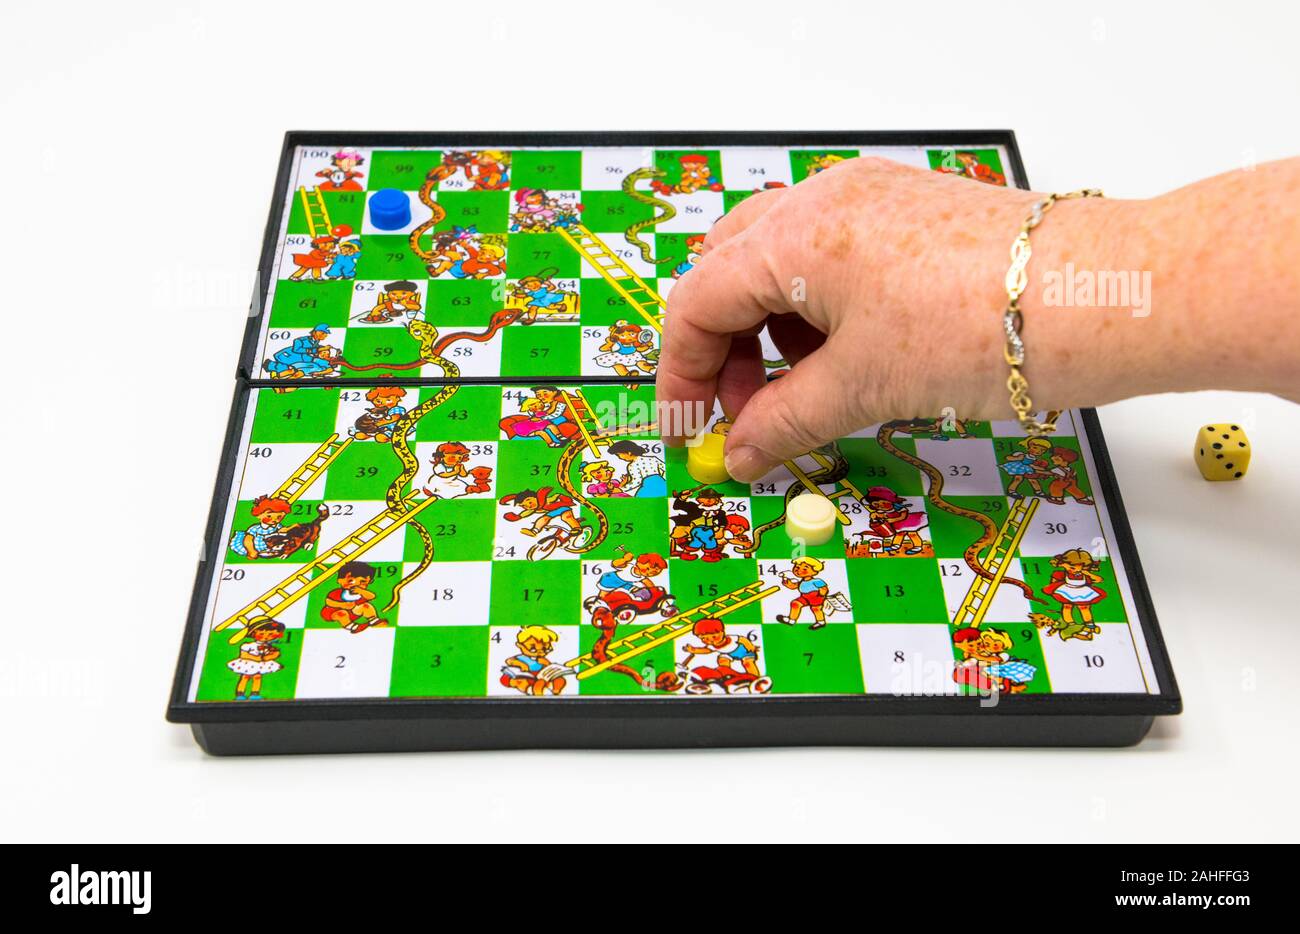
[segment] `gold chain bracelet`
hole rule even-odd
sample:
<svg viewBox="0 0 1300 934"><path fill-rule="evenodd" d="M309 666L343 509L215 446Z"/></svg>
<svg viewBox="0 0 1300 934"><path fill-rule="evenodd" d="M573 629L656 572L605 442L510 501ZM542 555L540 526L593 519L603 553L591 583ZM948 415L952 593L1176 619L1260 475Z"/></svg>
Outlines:
<svg viewBox="0 0 1300 934"><path fill-rule="evenodd" d="M1004 357L1011 370L1006 384L1010 394L1010 403L1021 426L1029 436L1041 436L1054 433L1059 412L1049 412L1046 419L1040 423L1034 417L1034 409L1028 393L1028 384L1021 370L1024 365L1025 347L1020 332L1024 324L1019 301L1028 284L1027 267L1032 254L1029 233L1041 223L1044 217L1057 201L1077 198L1104 197L1100 189L1086 189L1062 194L1051 194L1034 204L1031 212L1024 222L1010 249L1011 263L1005 278L1008 303L1003 315L1005 338Z"/></svg>

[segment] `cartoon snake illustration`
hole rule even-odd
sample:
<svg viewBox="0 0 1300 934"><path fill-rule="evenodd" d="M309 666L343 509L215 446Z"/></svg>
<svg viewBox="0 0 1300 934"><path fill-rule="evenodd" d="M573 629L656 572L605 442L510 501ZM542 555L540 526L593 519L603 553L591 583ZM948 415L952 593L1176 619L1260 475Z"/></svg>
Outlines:
<svg viewBox="0 0 1300 934"><path fill-rule="evenodd" d="M676 216L676 208L666 201L636 190L634 186L640 180L665 177L666 173L659 168L647 167L636 169L626 175L621 186L622 191L635 201L662 209L662 214L634 223L624 230L625 240L640 251L642 259L648 263L658 265L676 261L670 257L654 258L652 246L640 238L639 234L641 230L671 219Z"/></svg>
<svg viewBox="0 0 1300 934"><path fill-rule="evenodd" d="M837 443L832 442L816 450L832 462L828 465L808 472L808 477L815 485L835 483L847 476L849 472L849 463L840 450ZM804 486L798 482L793 482L785 491L783 509L774 519L752 528L750 545L746 548L737 547L736 551L740 554L751 555L758 550L763 534L784 526L786 509L792 499L804 492Z"/></svg>
<svg viewBox="0 0 1300 934"><path fill-rule="evenodd" d="M894 434L900 432L910 435L915 432L938 430L941 424L940 419L928 420L900 420L883 423L877 433L877 441L887 453L925 473L930 480L925 498L936 507L952 515L967 518L982 527L982 534L966 548L963 556L966 563L976 575L992 581L995 575L984 567L979 558L981 552L995 541L999 530L997 525L985 514L949 503L943 498L944 474L934 466L898 448L892 441ZM1028 584L1021 580L1005 575L1001 582L1019 588L1028 600L1047 604L1046 599L1038 596Z"/></svg>

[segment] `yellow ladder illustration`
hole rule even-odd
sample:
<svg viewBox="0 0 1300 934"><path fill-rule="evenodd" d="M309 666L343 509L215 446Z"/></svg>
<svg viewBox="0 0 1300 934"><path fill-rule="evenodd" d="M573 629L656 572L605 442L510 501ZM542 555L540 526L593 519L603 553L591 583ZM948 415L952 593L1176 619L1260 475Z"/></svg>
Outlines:
<svg viewBox="0 0 1300 934"><path fill-rule="evenodd" d="M662 334L665 300L627 265L616 253L584 226L575 224L572 228L558 228L557 232L630 304L655 331Z"/></svg>
<svg viewBox="0 0 1300 934"><path fill-rule="evenodd" d="M615 641L608 646L606 660L598 662L589 654L580 656L565 663L565 667L576 673L577 680L583 680L601 672L614 665L645 653L686 633L701 619L723 616L779 591L777 586L765 586L759 581L705 603Z"/></svg>
<svg viewBox="0 0 1300 934"><path fill-rule="evenodd" d="M333 229L323 197L318 188L307 189L301 185L298 190L311 238L328 235Z"/></svg>
<svg viewBox="0 0 1300 934"><path fill-rule="evenodd" d="M991 573L992 577L977 576L966 594L953 619L953 625L978 627L986 615L992 597L1005 575L1011 559L1015 553L1039 504L1037 498L1022 498L1014 501L1007 517L983 559L985 569Z"/></svg>
<svg viewBox="0 0 1300 934"><path fill-rule="evenodd" d="M592 413L589 405L581 389L575 388L571 390L562 390L561 395L583 438L586 446L594 459L600 459L600 453L593 435L599 435L601 427ZM587 423L589 418L591 424L590 428Z"/></svg>
<svg viewBox="0 0 1300 934"><path fill-rule="evenodd" d="M837 481L842 487L827 495L793 459L785 462L785 465L808 491L814 494L825 496L835 505L838 521L843 525L850 525L850 519L835 501L846 494L861 502L864 496L855 485L846 478ZM820 451L813 451L806 454L823 469L830 469L834 463Z"/></svg>
<svg viewBox="0 0 1300 934"><path fill-rule="evenodd" d="M229 640L233 645L242 639L250 623L258 619L269 617L302 598L328 579L341 564L362 554L421 513L438 499L432 496L411 507L415 494L402 501L406 511L388 509L366 523L334 546L319 553L315 560L303 566L299 570L228 618L215 625L212 629L217 632L237 625L235 633Z"/></svg>
<svg viewBox="0 0 1300 934"><path fill-rule="evenodd" d="M323 443L271 494L272 498L279 498L291 503L295 502L347 447L353 441L350 437L341 441L336 433Z"/></svg>

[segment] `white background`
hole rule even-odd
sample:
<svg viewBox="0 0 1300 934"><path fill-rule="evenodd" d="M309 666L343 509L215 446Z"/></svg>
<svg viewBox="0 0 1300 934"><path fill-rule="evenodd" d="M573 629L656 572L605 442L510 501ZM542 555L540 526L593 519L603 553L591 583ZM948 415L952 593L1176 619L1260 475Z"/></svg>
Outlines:
<svg viewBox="0 0 1300 934"><path fill-rule="evenodd" d="M886 749L474 754L210 759L163 716L226 421L238 346L285 129L1016 129L1031 179L1041 191L1099 185L1113 196L1142 197L1251 162L1300 154L1298 8L1282 3L925 3L921 4L597 3L563 13L566 3L173 3L11 4L0 39L0 247L4 275L0 537L0 840L418 840L556 838L920 841L1296 839L1300 817L1293 803L1299 734L1295 711L1300 409L1268 397L1218 393L1133 400L1101 414L1187 709L1132 750L890 750ZM1203 483L1189 458L1196 427L1215 420L1246 424L1256 451L1250 475L1240 484ZM251 832L241 819L253 790L275 815ZM1206 369L1232 367L1231 347L1205 347Z"/></svg>

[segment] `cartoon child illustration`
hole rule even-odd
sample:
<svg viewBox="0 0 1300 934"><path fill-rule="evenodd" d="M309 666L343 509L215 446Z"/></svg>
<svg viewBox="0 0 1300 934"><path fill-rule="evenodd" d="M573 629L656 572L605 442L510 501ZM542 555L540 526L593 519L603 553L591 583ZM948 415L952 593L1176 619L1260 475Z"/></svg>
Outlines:
<svg viewBox="0 0 1300 934"><path fill-rule="evenodd" d="M286 633L284 624L269 618L262 618L252 623L245 632L248 640L240 646L238 657L227 663L227 668L239 676L235 691L235 700L261 700L262 677L282 670L283 666L278 660L281 654L280 649L274 644Z"/></svg>
<svg viewBox="0 0 1300 934"><path fill-rule="evenodd" d="M957 175L988 184L1000 186L1005 186L1006 182L1004 175L979 162L977 154L971 151L958 151L953 154L953 160L945 159L936 167L936 171Z"/></svg>
<svg viewBox="0 0 1300 934"><path fill-rule="evenodd" d="M680 157L681 178L677 184L669 185L658 179L650 181L651 189L662 195L683 194L692 194L703 189L714 191L723 191L723 186L720 180L713 174L707 156L700 154L688 154Z"/></svg>
<svg viewBox="0 0 1300 934"><path fill-rule="evenodd" d="M345 149L332 154L330 167L316 172L316 176L326 180L318 184L319 191L347 191L358 192L363 190L362 185L355 180L361 178L365 174L355 169L364 163L364 158L355 150Z"/></svg>
<svg viewBox="0 0 1300 934"><path fill-rule="evenodd" d="M375 566L362 561L349 561L339 568L337 577L338 587L328 592L320 616L327 621L334 622L355 635L368 628L387 625L387 620L378 617L378 612L372 602L376 596L369 588L376 574Z"/></svg>
<svg viewBox="0 0 1300 934"><path fill-rule="evenodd" d="M539 314L548 314L557 306L562 306L566 298L566 293L558 287L550 277L530 276L519 281L512 291L512 296L521 299L527 299L524 316L520 319L520 323L527 325L535 323Z"/></svg>
<svg viewBox="0 0 1300 934"><path fill-rule="evenodd" d="M317 325L305 336L295 339L290 346L282 349L263 362L263 368L274 378L299 378L307 376L317 376L332 375L337 369L339 357L336 350L322 343L325 337L331 333L329 327L323 323Z"/></svg>
<svg viewBox="0 0 1300 934"><path fill-rule="evenodd" d="M517 191L514 198L516 205L515 212L512 216L512 231L545 231L551 229L556 218L557 201L549 197L542 189L525 188Z"/></svg>
<svg viewBox="0 0 1300 934"><path fill-rule="evenodd" d="M372 404L355 421L349 435L359 441L372 439L381 443L390 442L392 435L392 427L407 413L407 409L401 404L405 394L403 389L393 386L377 386L366 392L366 399Z"/></svg>
<svg viewBox="0 0 1300 934"><path fill-rule="evenodd" d="M498 150L485 150L472 153L463 168L466 178L470 180L472 190L501 190L509 188L509 156Z"/></svg>
<svg viewBox="0 0 1300 934"><path fill-rule="evenodd" d="M470 258L464 247L465 241L476 234L475 227L465 228L457 226L452 229L435 233L431 245L431 258L426 263L427 272L432 279L454 270L453 275L458 278L464 278L463 263Z"/></svg>
<svg viewBox="0 0 1300 934"><path fill-rule="evenodd" d="M662 458L650 453L649 449L637 442L626 439L620 439L612 443L608 449L608 453L626 464L625 474L620 487L629 495L642 498L666 497L667 491L665 468Z"/></svg>
<svg viewBox="0 0 1300 934"><path fill-rule="evenodd" d="M291 503L281 498L266 496L257 496L252 507L252 515L257 521L245 530L235 532L230 543L230 549L239 555L253 559L273 557L267 539L283 531L282 523L292 509Z"/></svg>
<svg viewBox="0 0 1300 934"><path fill-rule="evenodd" d="M1081 505L1094 505L1094 500L1085 493L1078 483L1078 475L1075 465L1079 458L1079 453L1073 449L1062 447L1053 447L1049 459L1050 463L1048 492L1045 498L1048 502L1059 505L1065 502L1063 494L1067 494Z"/></svg>
<svg viewBox="0 0 1300 934"><path fill-rule="evenodd" d="M607 601L611 594L618 591L625 591L635 599L643 599L650 595L647 585L667 569L667 563L661 555L651 552L636 555L625 550L611 561L611 569L600 576L597 583L600 598Z"/></svg>
<svg viewBox="0 0 1300 934"><path fill-rule="evenodd" d="M423 489L426 496L450 499L471 494L487 492L490 488L491 467L481 466L470 469L467 465L471 452L467 446L459 442L446 442L438 445L430 459L432 472Z"/></svg>
<svg viewBox="0 0 1300 934"><path fill-rule="evenodd" d="M707 487L695 492L693 501L688 493L680 492L675 494L672 505L675 512L672 517L673 527L670 535L671 553L682 560L694 560L698 557L707 562L717 562L723 558L722 548L725 541L727 518L721 494L713 488Z"/></svg>
<svg viewBox="0 0 1300 934"><path fill-rule="evenodd" d="M804 607L808 607L812 612L814 619L810 629L820 629L826 625L825 613L823 606L829 592L828 584L817 575L824 569L824 563L819 559L809 556L803 556L792 560L792 576L782 574L782 585L790 589L797 590L799 595L791 600L789 615L777 615L778 622L788 625L796 625Z"/></svg>
<svg viewBox="0 0 1300 934"><path fill-rule="evenodd" d="M337 241L335 237L327 235L312 238L310 251L306 253L293 254L291 258L297 269L288 277L295 281L309 275L312 281L322 281L322 275L333 263Z"/></svg>
<svg viewBox="0 0 1300 934"><path fill-rule="evenodd" d="M691 634L701 642L697 645L686 642L681 645L687 656L682 666L689 669L691 674L706 684L717 683L727 690L738 684L756 682L763 676L757 664L758 650L753 641L745 636L728 634L722 621L716 618L706 618L695 622ZM711 657L712 663L691 667L691 663ZM770 686L757 687L760 693L765 692Z"/></svg>
<svg viewBox="0 0 1300 934"><path fill-rule="evenodd" d="M502 497L499 501L501 505L512 505L520 507L518 512L505 512L504 517L507 521L516 522L535 517L531 526L520 530L524 535L535 537L554 520L558 520L574 534L580 533L582 527L574 511L575 501L565 493L557 493L550 487L541 487L536 490L527 489Z"/></svg>
<svg viewBox="0 0 1300 934"><path fill-rule="evenodd" d="M1074 624L1076 609L1084 629L1100 631L1093 623L1092 606L1107 596L1106 591L1099 586L1102 578L1097 572L1100 564L1087 550L1071 549L1053 557L1050 562L1054 568L1049 584L1043 588L1043 593L1050 595L1061 604L1061 615L1064 623Z"/></svg>
<svg viewBox="0 0 1300 934"><path fill-rule="evenodd" d="M564 675L560 673L561 666L553 664L548 657L560 636L553 630L539 624L521 627L516 640L519 653L508 658L503 666L500 681L502 685L513 688L526 695L541 696L549 689L553 695L559 695L567 683Z"/></svg>
<svg viewBox="0 0 1300 934"><path fill-rule="evenodd" d="M750 535L750 521L743 516L732 514L726 517L725 526L718 534L722 549L729 545L739 554L744 554L752 545L752 539Z"/></svg>
<svg viewBox="0 0 1300 934"><path fill-rule="evenodd" d="M454 278L464 278L481 279L503 275L505 271L504 259L506 251L504 246L494 241L486 241L476 245L474 241L468 238L461 241L460 246L465 255L464 259L453 264L450 270Z"/></svg>
<svg viewBox="0 0 1300 934"><path fill-rule="evenodd" d="M361 242L356 239L348 239L340 242L337 247L337 252L330 266L325 272L325 277L329 279L346 279L350 280L356 278L356 266L361 254Z"/></svg>
<svg viewBox="0 0 1300 934"><path fill-rule="evenodd" d="M522 401L520 405L523 414L510 415L501 420L500 426L507 438L541 437L551 447L563 447L571 437L578 433L566 394L554 386L532 387L533 397Z"/></svg>
<svg viewBox="0 0 1300 934"><path fill-rule="evenodd" d="M675 266L671 273L673 279L679 278L691 270L702 255L705 238L701 233L687 237L686 244L688 254L686 258Z"/></svg>
<svg viewBox="0 0 1300 934"><path fill-rule="evenodd" d="M586 484L586 493L591 496L614 497L627 497L630 495L621 489L622 481L614 479L615 473L614 469L607 461L601 460L585 464L581 471L582 480Z"/></svg>
<svg viewBox="0 0 1300 934"><path fill-rule="evenodd" d="M1017 444L1025 450L1010 452L1000 467L1011 478L1007 490L1008 497L1019 499L1025 495L1019 491L1021 484L1027 482L1035 495L1043 495L1042 481L1051 479L1051 463L1045 456L1053 447L1053 443L1042 437L1029 437L1022 440Z"/></svg>
<svg viewBox="0 0 1300 934"><path fill-rule="evenodd" d="M862 500L869 510L870 533L861 532L857 535L873 535L881 539L885 551L897 553L904 544L908 546L904 554L912 555L921 553L926 546L917 531L927 525L928 518L924 511L915 512L888 486L876 486L868 489Z"/></svg>
<svg viewBox="0 0 1300 934"><path fill-rule="evenodd" d="M973 687L984 693L999 691L1005 693L1019 693L1025 690L1036 674L1036 667L1026 661L1010 656L1010 650L1014 644L1010 635L1003 630L993 629L980 630L974 627L964 627L953 633L954 644L963 657L953 670L953 678L956 683Z"/></svg>
<svg viewBox="0 0 1300 934"><path fill-rule="evenodd" d="M653 332L621 319L608 327L608 333L600 348L601 353L594 357L596 365L612 369L620 376L629 376L635 369L648 374L654 372L656 366L645 355L654 349Z"/></svg>
<svg viewBox="0 0 1300 934"><path fill-rule="evenodd" d="M811 177L824 171L843 161L845 157L835 154L828 153L816 157L810 160L807 166L807 176Z"/></svg>
<svg viewBox="0 0 1300 934"><path fill-rule="evenodd" d="M416 284L408 280L400 280L387 283L377 297L376 303L360 321L381 324L404 318L408 315L415 316L422 310L420 295Z"/></svg>

